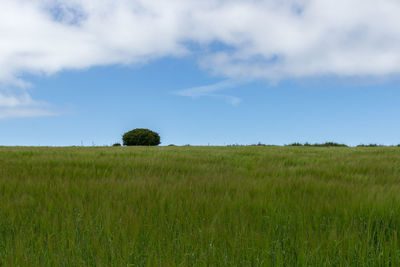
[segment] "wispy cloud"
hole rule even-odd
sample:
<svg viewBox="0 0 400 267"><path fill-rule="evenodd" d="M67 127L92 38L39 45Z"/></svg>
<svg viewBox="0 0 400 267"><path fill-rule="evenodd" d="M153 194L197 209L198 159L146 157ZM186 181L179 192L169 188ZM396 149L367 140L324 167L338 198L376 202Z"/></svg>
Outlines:
<svg viewBox="0 0 400 267"><path fill-rule="evenodd" d="M238 85L238 82L230 80L226 80L221 82L209 85L201 86L190 88L185 89L173 92L177 95L194 98L205 97L209 97L220 98L235 106L239 104L240 104L241 100L240 98L234 96L223 94L217 93L220 91L227 89L232 88Z"/></svg>
<svg viewBox="0 0 400 267"><path fill-rule="evenodd" d="M26 93L18 95L8 95L0 93L0 119L11 118L26 117L49 116L57 115L57 113L51 110L48 104L43 102L35 101Z"/></svg>
<svg viewBox="0 0 400 267"><path fill-rule="evenodd" d="M20 118L33 117L52 116L59 115L56 113L42 108L32 107L21 107L5 108L1 108L0 106L0 119L13 118Z"/></svg>

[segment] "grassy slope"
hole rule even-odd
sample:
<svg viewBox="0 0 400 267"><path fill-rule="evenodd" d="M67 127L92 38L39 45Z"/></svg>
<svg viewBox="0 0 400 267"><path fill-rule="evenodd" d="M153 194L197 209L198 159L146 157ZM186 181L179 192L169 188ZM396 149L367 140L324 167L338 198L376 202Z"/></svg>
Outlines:
<svg viewBox="0 0 400 267"><path fill-rule="evenodd" d="M0 265L13 266L74 266L97 265L105 266L150 265L202 265L223 266L246 265L343 265L400 265L400 148L230 147L88 148L0 148Z"/></svg>

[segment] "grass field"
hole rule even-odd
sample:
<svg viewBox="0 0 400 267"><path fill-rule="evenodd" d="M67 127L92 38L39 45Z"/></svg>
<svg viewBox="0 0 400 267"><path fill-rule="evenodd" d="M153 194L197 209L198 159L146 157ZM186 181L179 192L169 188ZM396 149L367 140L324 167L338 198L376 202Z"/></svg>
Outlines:
<svg viewBox="0 0 400 267"><path fill-rule="evenodd" d="M0 266L272 266L400 266L400 148L238 147L148 147L128 148L124 147L64 148L17 148L1 147L0 152Z"/></svg>

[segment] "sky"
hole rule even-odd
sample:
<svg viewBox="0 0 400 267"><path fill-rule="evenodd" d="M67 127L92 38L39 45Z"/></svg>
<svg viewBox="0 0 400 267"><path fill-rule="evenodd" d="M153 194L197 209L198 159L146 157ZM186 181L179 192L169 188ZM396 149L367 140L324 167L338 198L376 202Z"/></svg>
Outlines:
<svg viewBox="0 0 400 267"><path fill-rule="evenodd" d="M373 143L391 145L400 143L400 92L399 88L400 56L400 1L393 0L131 0L0 0L0 145L64 146L77 145L91 146L110 145L120 141L123 133L134 128L148 128L160 133L162 145L206 145L253 144L259 143L280 145L296 142L321 142L332 141L353 145Z"/></svg>

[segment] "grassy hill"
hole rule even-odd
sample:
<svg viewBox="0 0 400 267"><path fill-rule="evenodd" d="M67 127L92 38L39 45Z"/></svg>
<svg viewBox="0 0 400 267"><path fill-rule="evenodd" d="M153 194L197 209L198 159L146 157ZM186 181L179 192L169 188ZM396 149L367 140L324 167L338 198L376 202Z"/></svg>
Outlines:
<svg viewBox="0 0 400 267"><path fill-rule="evenodd" d="M248 147L174 147L32 148L0 147L0 266L194 266L258 266L263 265L360 266L400 266L400 148Z"/></svg>

